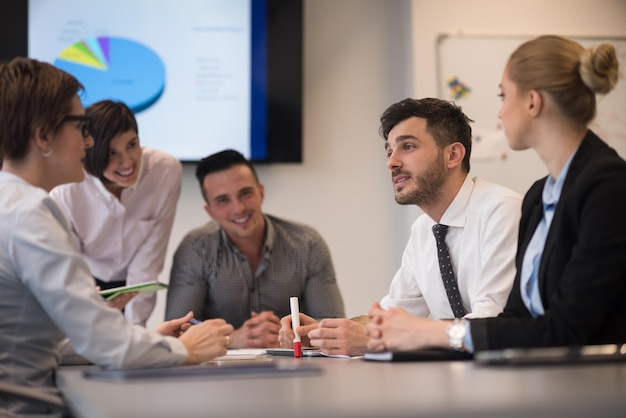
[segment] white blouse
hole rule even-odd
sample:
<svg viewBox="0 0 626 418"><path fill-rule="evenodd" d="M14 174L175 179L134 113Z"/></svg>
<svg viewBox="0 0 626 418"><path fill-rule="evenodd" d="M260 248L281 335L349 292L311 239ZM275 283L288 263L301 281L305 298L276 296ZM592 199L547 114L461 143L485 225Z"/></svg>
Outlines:
<svg viewBox="0 0 626 418"><path fill-rule="evenodd" d="M144 148L138 181L134 186L124 189L119 200L109 192L98 178L87 174L83 182L63 185L53 189L50 194L62 209L70 226L76 247L84 256L93 276L103 281L126 281L128 285L157 280L162 269L181 189L182 175L182 166L176 158L161 151ZM145 325L154 307L156 294L137 295L125 308L125 315L131 323Z"/></svg>

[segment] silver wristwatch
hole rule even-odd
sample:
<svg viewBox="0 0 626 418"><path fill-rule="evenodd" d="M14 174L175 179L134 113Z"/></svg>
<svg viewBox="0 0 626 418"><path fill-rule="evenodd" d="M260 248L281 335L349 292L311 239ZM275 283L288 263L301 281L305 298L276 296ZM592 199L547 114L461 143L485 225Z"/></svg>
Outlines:
<svg viewBox="0 0 626 418"><path fill-rule="evenodd" d="M457 318L447 327L447 335L450 347L456 350L461 350L463 347L463 342L466 332L466 320Z"/></svg>

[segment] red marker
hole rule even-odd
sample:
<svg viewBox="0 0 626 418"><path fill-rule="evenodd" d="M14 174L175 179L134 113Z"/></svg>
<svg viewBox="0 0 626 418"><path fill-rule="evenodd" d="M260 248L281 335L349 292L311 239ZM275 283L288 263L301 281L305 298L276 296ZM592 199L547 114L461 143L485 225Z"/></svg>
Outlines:
<svg viewBox="0 0 626 418"><path fill-rule="evenodd" d="M292 322L292 328L294 332L295 336L293 341L294 357L298 358L302 357L302 353L301 338L296 331L300 325L299 318L299 306L298 297L290 297L290 303Z"/></svg>

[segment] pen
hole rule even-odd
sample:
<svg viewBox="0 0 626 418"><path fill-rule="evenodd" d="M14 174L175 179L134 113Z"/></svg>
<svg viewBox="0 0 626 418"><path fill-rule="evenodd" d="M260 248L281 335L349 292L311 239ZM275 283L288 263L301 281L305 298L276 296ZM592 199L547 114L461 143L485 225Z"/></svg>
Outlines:
<svg viewBox="0 0 626 418"><path fill-rule="evenodd" d="M299 306L298 297L290 297L290 303L292 322L292 328L295 335L293 342L294 356L296 358L302 357L302 353L301 338L296 330L300 326L299 317Z"/></svg>

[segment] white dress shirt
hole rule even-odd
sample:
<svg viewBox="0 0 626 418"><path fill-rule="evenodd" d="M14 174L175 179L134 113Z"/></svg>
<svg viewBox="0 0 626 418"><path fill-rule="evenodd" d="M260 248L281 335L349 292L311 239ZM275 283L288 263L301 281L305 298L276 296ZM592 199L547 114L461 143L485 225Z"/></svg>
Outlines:
<svg viewBox="0 0 626 418"><path fill-rule="evenodd" d="M87 174L83 182L64 185L54 188L50 194L64 212L73 233L75 245L83 254L93 276L103 281L126 281L128 285L157 280L163 266L181 187L182 177L182 167L179 161L172 156L157 150L143 148L141 170L136 184L123 190L119 200L107 190L99 179ZM156 294L137 295L126 307L125 314L131 323L144 325L154 308Z"/></svg>
<svg viewBox="0 0 626 418"><path fill-rule="evenodd" d="M62 212L44 190L34 187L15 175L0 170L0 295L0 379L45 390L53 387L53 370L59 360L57 345L64 335L69 337L76 352L99 366L110 368L168 366L182 363L188 354L184 346L177 338L163 336L139 326L133 326L116 310L107 307L97 292L91 274L81 254L76 252L70 241L70 233ZM29 411L29 405L7 405L0 400L0 417L8 413L6 409L15 406L22 412Z"/></svg>
<svg viewBox="0 0 626 418"><path fill-rule="evenodd" d="M515 274L515 258L522 198L518 193L482 179L467 176L459 192L442 217L440 223L449 226L446 239L463 304L467 312L466 318L495 316L502 311L512 286ZM423 213L413 224L409 241L404 251L400 268L392 280L389 292L381 301L382 308L402 307L412 314L423 317L431 316L435 319L450 319L454 317L446 294L438 263L436 243L432 230L436 222Z"/></svg>

